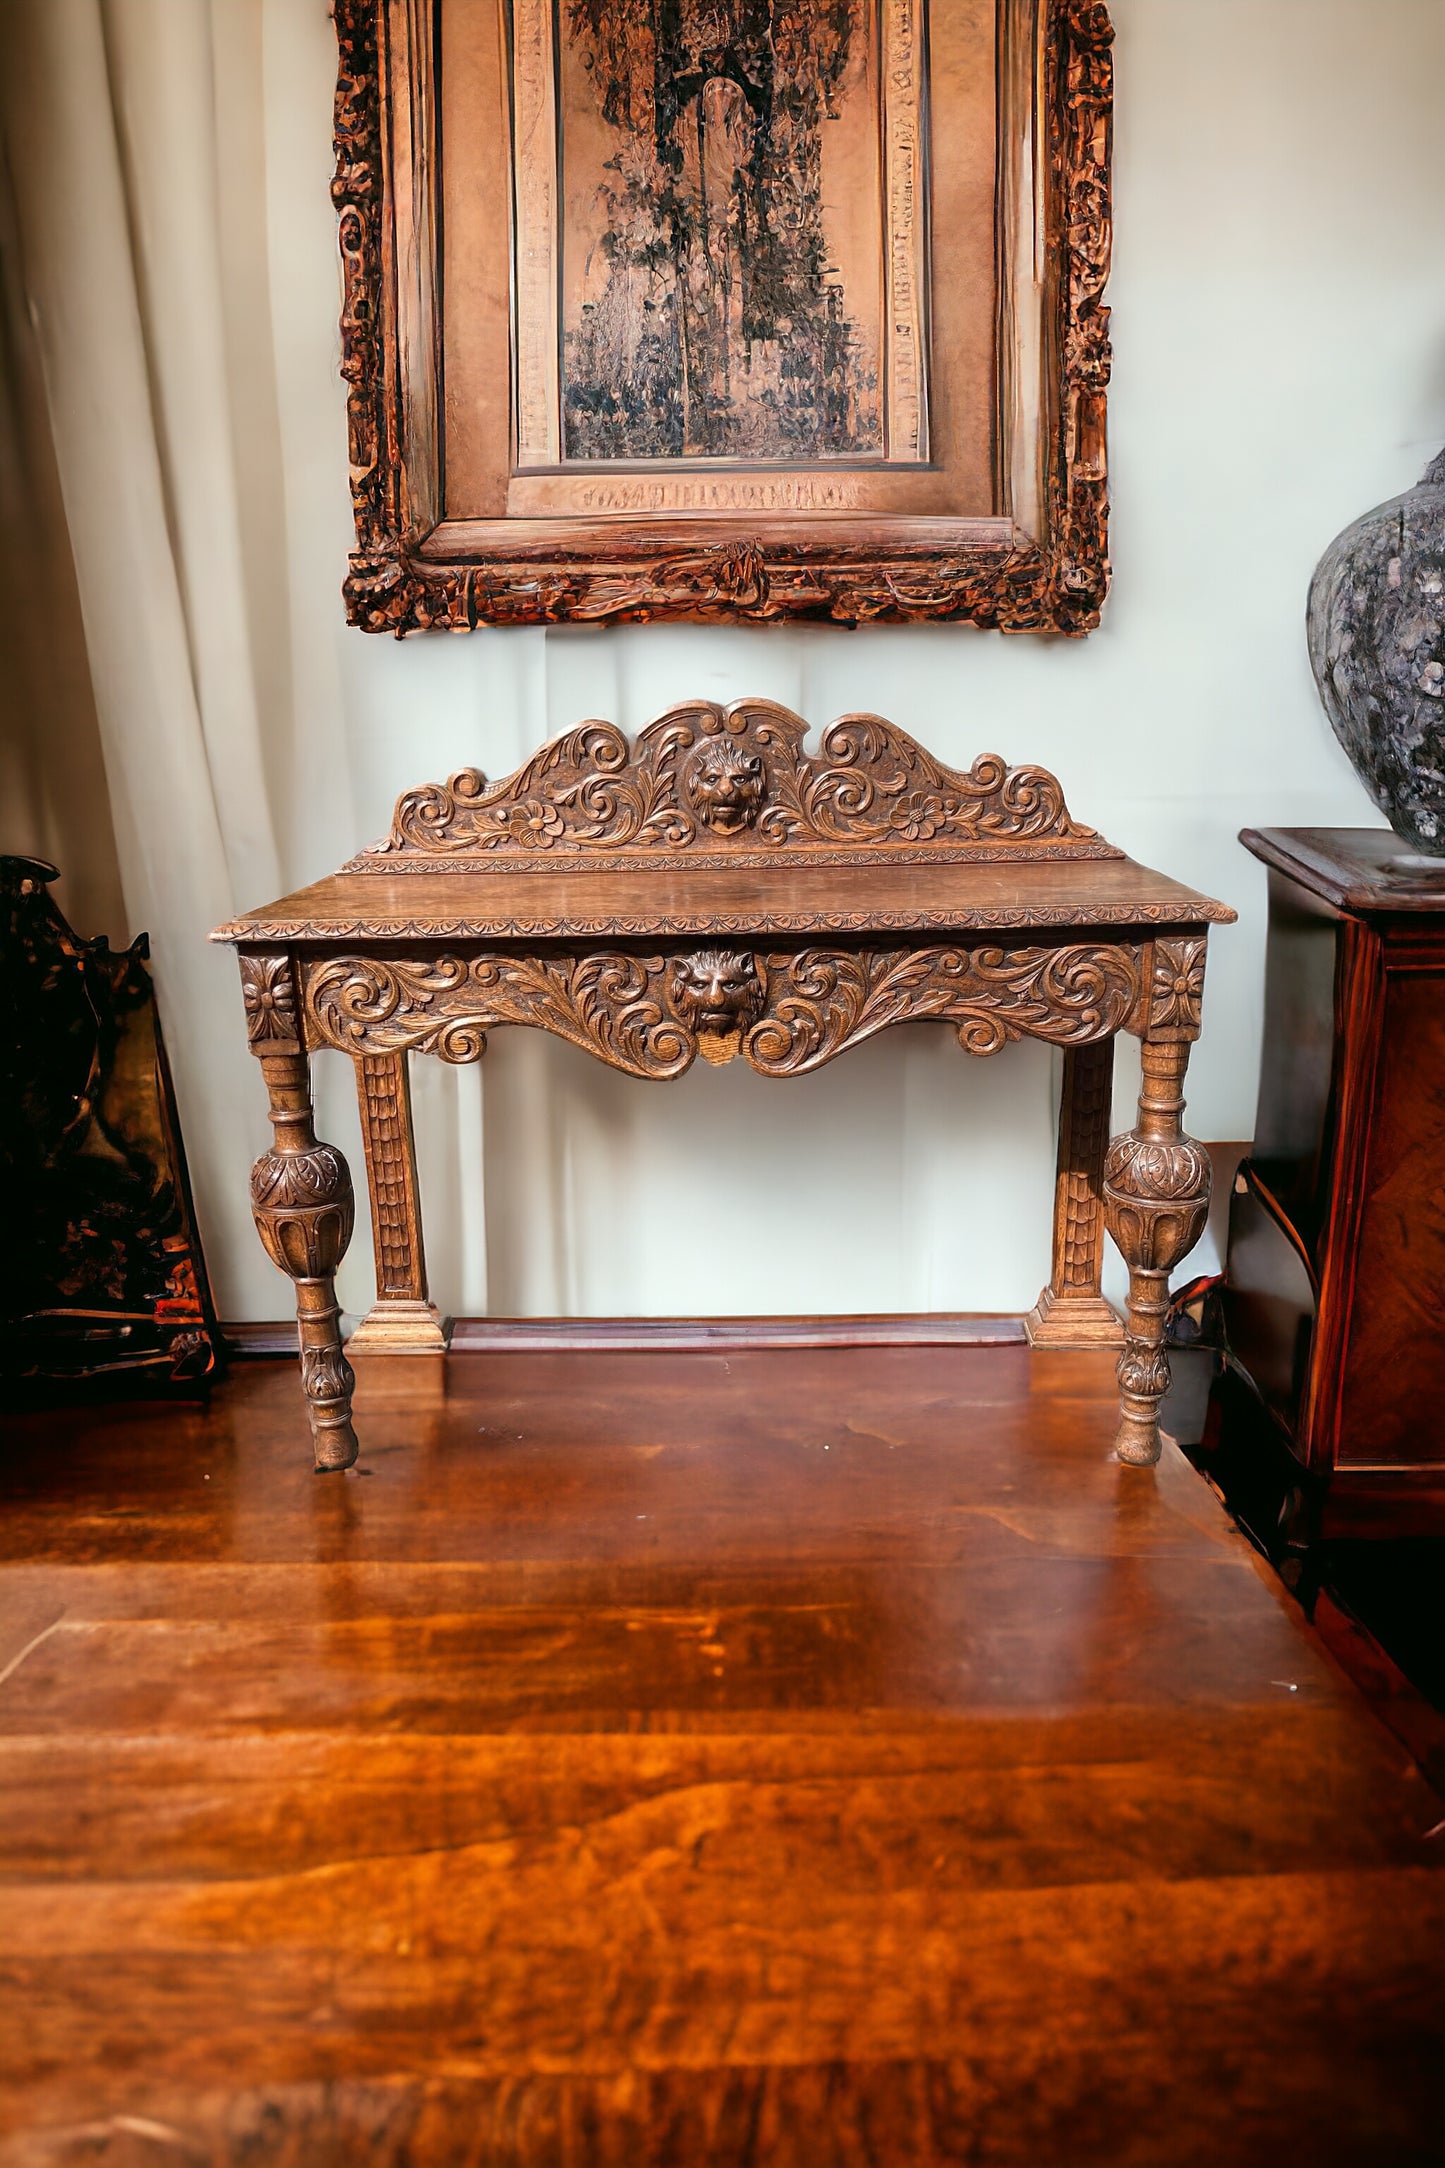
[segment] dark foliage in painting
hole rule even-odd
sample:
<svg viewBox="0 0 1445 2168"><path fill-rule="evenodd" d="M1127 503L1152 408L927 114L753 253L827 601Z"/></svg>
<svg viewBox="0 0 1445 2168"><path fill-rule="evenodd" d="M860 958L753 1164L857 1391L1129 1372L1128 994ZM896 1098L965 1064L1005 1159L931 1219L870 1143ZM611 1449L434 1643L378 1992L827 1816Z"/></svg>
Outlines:
<svg viewBox="0 0 1445 2168"><path fill-rule="evenodd" d="M875 452L882 448L877 363L850 317L839 273L830 263L823 204L823 130L838 114L839 92L867 54L864 0L572 0L566 22L600 114L617 139L595 195L598 231L564 343L566 453L571 458L610 459L721 456L790 459Z"/></svg>

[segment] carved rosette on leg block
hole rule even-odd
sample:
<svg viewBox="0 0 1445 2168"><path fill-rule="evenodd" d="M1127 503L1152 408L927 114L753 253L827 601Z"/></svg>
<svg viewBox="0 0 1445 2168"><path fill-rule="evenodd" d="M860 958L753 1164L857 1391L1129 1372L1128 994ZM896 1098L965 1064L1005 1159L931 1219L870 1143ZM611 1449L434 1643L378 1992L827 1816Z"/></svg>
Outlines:
<svg viewBox="0 0 1445 2168"><path fill-rule="evenodd" d="M350 1240L355 1214L350 1173L340 1151L316 1138L306 1055L301 1041L292 965L288 956L242 954L240 963L251 1050L260 1059L276 1142L254 1162L251 1181L253 1215L267 1255L295 1282L301 1365L318 1469L345 1469L355 1461L358 1447L350 1413L355 1377L343 1353L333 1278Z"/></svg>
<svg viewBox="0 0 1445 2168"><path fill-rule="evenodd" d="M1121 1421L1115 1451L1121 1462L1152 1466L1160 1457L1159 1407L1171 1379L1164 1343L1170 1272L1191 1250L1203 1231L1210 1197L1211 1165L1203 1147L1184 1135L1182 1083L1189 1052L1187 1039L1146 1043L1142 1046L1143 1076L1137 1128L1113 1142L1105 1163L1104 1198L1107 1227L1130 1268L1127 1334L1117 1371L1121 1392Z"/></svg>
<svg viewBox="0 0 1445 2168"><path fill-rule="evenodd" d="M1121 1320L1100 1289L1105 1228L1102 1185L1111 1114L1114 1046L1111 1039L1065 1049L1060 1113L1051 1278L1025 1322L1031 1346L1050 1348L1118 1347L1124 1335Z"/></svg>

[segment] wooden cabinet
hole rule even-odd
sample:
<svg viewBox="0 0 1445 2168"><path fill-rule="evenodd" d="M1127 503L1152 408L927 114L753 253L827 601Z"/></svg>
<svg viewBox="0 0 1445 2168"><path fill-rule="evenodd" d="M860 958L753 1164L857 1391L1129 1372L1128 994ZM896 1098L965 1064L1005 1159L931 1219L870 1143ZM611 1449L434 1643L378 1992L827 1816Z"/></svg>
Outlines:
<svg viewBox="0 0 1445 2168"><path fill-rule="evenodd" d="M1263 1060L1254 1148L1237 1181L1231 1209L1226 1304L1231 1355L1305 1467L1326 1484L1330 1519L1362 1523L1392 1501L1445 1501L1445 1341L1439 1300L1445 1280L1445 860L1424 860L1387 831L1249 830L1240 839L1271 871Z"/></svg>

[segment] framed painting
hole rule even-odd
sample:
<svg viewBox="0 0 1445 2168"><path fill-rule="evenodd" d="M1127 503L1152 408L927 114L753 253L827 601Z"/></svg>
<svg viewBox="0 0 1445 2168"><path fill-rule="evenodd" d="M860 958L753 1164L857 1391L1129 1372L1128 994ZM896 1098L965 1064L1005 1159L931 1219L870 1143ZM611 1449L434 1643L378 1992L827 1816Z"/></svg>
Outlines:
<svg viewBox="0 0 1445 2168"><path fill-rule="evenodd" d="M340 0L335 186L344 274L342 337L357 540L344 590L350 621L370 631L655 618L845 622L963 619L1004 629L1083 633L1096 626L1108 583L1105 429L1113 32L1100 0Z"/></svg>

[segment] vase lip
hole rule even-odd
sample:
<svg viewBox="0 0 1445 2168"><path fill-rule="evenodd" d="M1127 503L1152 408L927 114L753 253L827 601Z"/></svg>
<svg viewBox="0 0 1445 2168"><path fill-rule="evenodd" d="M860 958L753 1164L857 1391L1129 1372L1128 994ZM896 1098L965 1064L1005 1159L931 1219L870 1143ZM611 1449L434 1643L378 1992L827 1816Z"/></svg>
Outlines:
<svg viewBox="0 0 1445 2168"><path fill-rule="evenodd" d="M1445 486L1445 448L1441 449L1427 467L1418 486L1435 485Z"/></svg>

